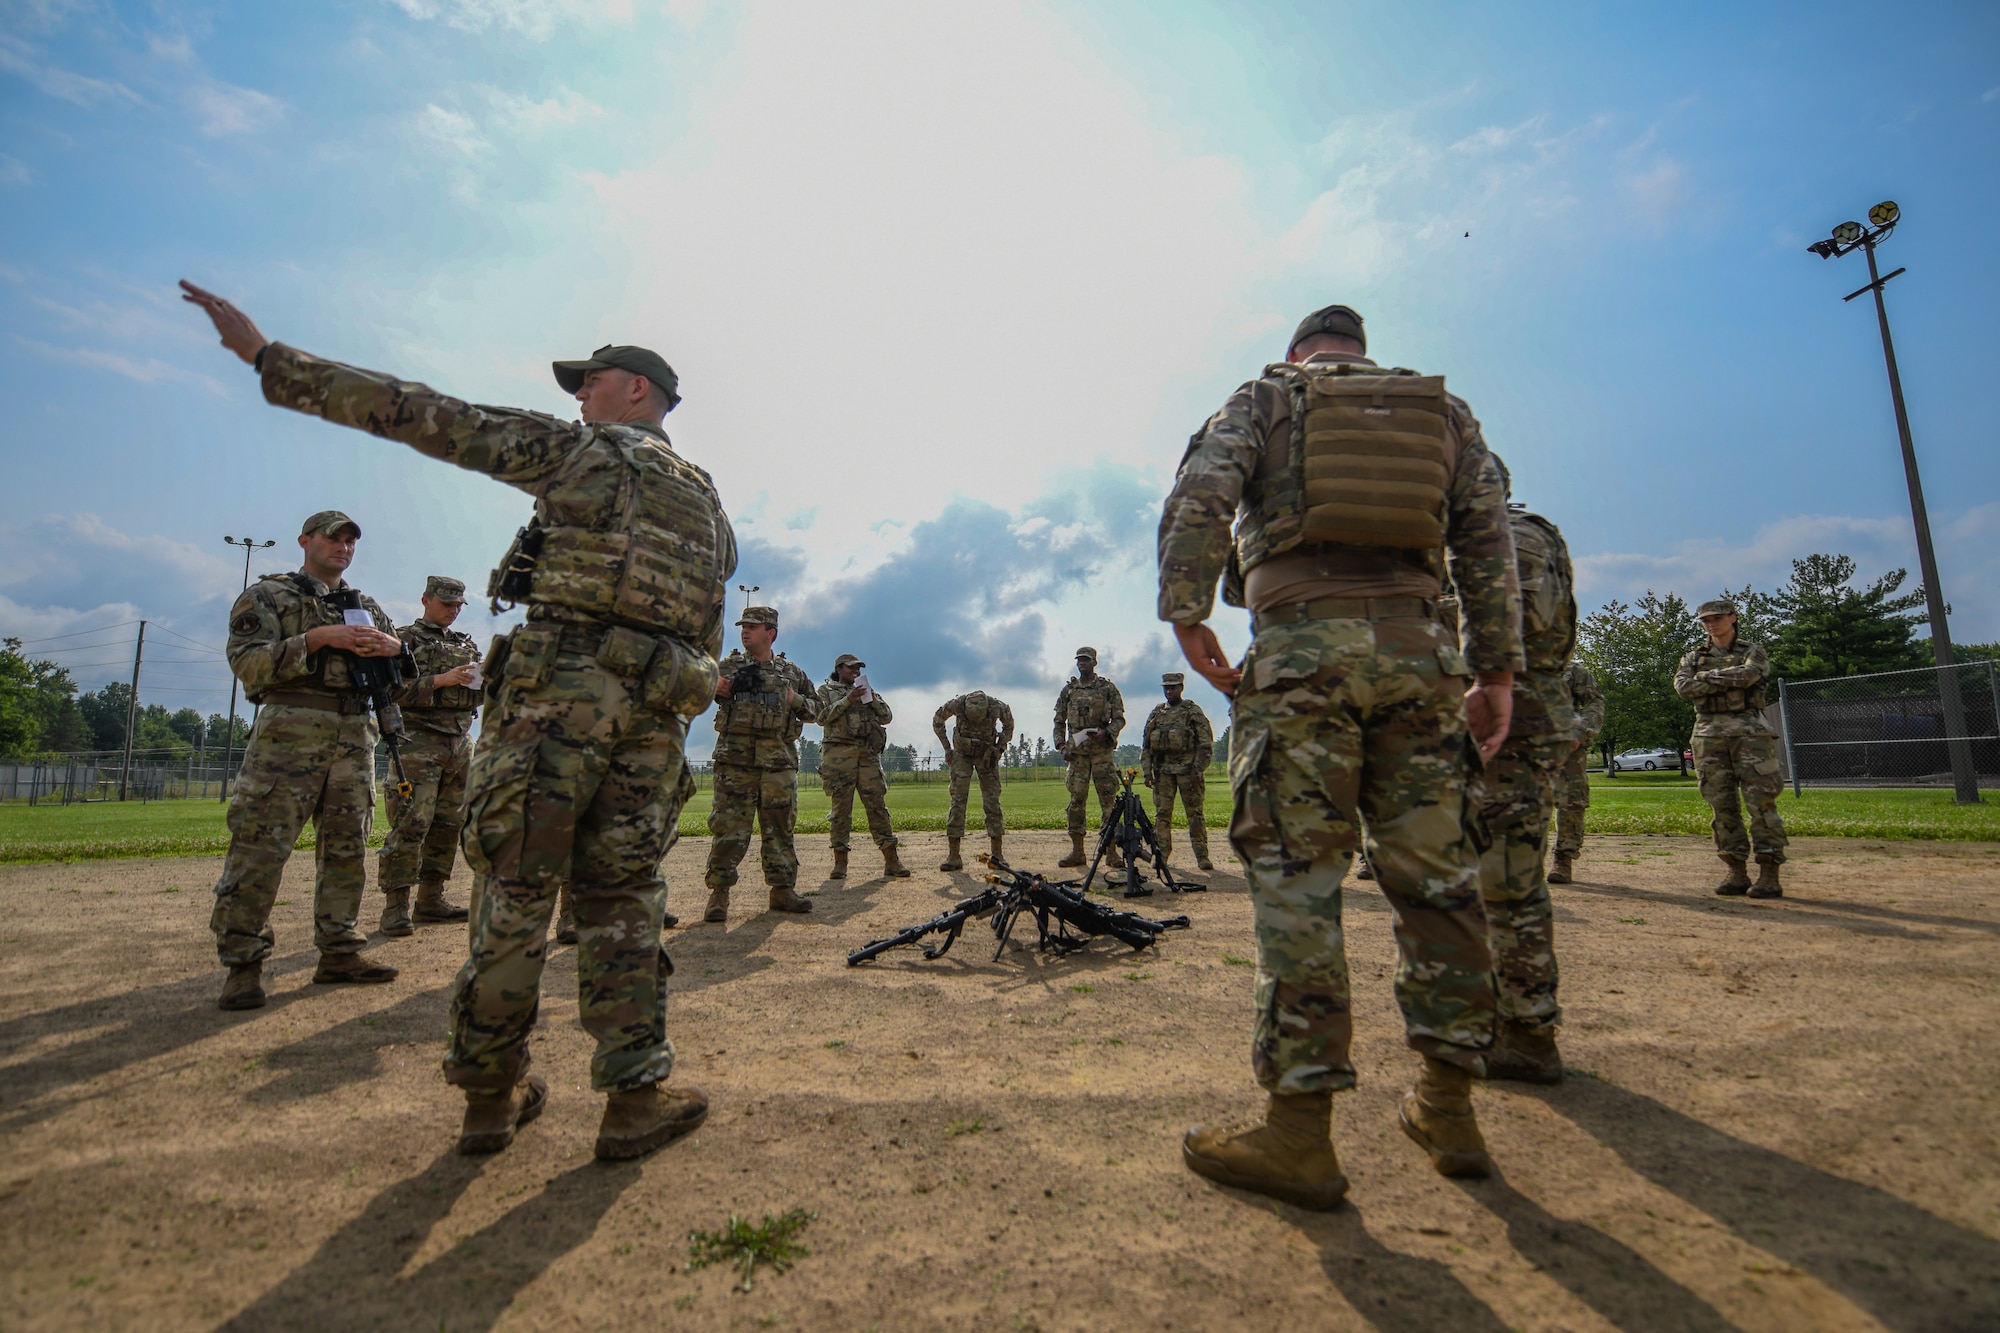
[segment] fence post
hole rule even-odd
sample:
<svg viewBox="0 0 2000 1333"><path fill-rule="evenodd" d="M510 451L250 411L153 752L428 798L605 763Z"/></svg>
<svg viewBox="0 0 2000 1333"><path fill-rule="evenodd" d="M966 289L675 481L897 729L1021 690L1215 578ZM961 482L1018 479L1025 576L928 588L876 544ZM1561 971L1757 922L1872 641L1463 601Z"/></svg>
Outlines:
<svg viewBox="0 0 2000 1333"><path fill-rule="evenodd" d="M1779 702L1781 729L1786 753L1786 761L1793 780L1795 799L1802 799L1802 787L1796 761L1792 738L1792 730L1789 724L1788 699L1785 678L1779 678Z"/></svg>

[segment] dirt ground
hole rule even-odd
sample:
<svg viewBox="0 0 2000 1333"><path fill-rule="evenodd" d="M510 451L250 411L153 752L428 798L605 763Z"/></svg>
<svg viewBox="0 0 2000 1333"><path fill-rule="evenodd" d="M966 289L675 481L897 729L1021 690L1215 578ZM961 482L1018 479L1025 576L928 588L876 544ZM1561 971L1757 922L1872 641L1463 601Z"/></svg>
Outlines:
<svg viewBox="0 0 2000 1333"><path fill-rule="evenodd" d="M1195 922L1141 957L1107 948L1058 960L1016 948L996 963L983 927L938 963L906 950L849 970L844 953L973 889L968 875L826 884L810 918L776 918L743 889L731 923L673 932L676 1077L707 1089L715 1110L700 1132L638 1164L598 1165L590 1153L602 1099L589 1091L570 949L552 955L535 1058L554 1089L548 1113L498 1157L465 1160L452 1152L461 1101L439 1078L446 988L465 951L462 929L436 926L377 950L405 971L386 988L310 987L309 861L289 870L265 1011L224 1015L207 924L212 858L4 868L0 880L0 1328L372 1328L1213 1329L1989 1329L2000 1326L2000 845L1824 842L1797 843L1787 898L1769 904L1711 897L1718 863L1691 838L1597 838L1574 885L1557 890L1570 1077L1560 1088L1483 1088L1476 1101L1503 1176L1482 1184L1443 1181L1395 1127L1393 1104L1414 1070L1389 993L1390 914L1369 885L1347 895L1362 1089L1337 1101L1336 1141L1353 1184L1348 1207L1321 1216L1208 1185L1180 1166L1177 1141L1187 1124L1252 1115L1261 1103L1248 1071L1251 911L1242 879L1218 872L1209 893L1149 905ZM686 1270L688 1231L797 1207L819 1213L801 1237L811 1255L739 1292L729 1269ZM669 860L673 907L697 918L703 840L689 840ZM1028 833L1009 843L1017 864L1050 869L1061 839ZM911 836L911 864L935 866L942 837ZM822 840L810 838L804 889L829 866Z"/></svg>

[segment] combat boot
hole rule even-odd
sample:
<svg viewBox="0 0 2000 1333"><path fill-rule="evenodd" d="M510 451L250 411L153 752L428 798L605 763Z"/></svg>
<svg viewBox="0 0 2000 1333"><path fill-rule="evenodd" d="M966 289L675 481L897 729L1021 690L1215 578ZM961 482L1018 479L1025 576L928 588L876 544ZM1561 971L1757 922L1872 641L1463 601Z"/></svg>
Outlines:
<svg viewBox="0 0 2000 1333"><path fill-rule="evenodd" d="M1572 882L1573 868L1573 857L1565 853L1559 853L1547 876L1547 882L1551 884L1567 884Z"/></svg>
<svg viewBox="0 0 2000 1333"><path fill-rule="evenodd" d="M444 886L442 882L424 882L419 885L412 914L417 923L445 923L466 921L469 916L468 910L450 903L444 896Z"/></svg>
<svg viewBox="0 0 2000 1333"><path fill-rule="evenodd" d="M385 904L377 926L384 936L405 937L416 933L410 912L411 889L407 886L385 890Z"/></svg>
<svg viewBox="0 0 2000 1333"><path fill-rule="evenodd" d="M957 871L963 869L963 864L961 852L961 837L948 835L948 849L946 858L938 865L941 871Z"/></svg>
<svg viewBox="0 0 2000 1333"><path fill-rule="evenodd" d="M1781 863L1774 857L1759 854L1757 858L1759 872L1755 884L1749 888L1747 896L1759 899L1777 898L1782 896L1779 867Z"/></svg>
<svg viewBox="0 0 2000 1333"><path fill-rule="evenodd" d="M1554 1085L1562 1083L1564 1077L1562 1060L1556 1044L1554 1026L1503 1020L1494 1046L1486 1058L1486 1078Z"/></svg>
<svg viewBox="0 0 2000 1333"><path fill-rule="evenodd" d="M897 878L910 877L911 871L901 862L897 847L892 845L883 849L884 863L883 873L886 877Z"/></svg>
<svg viewBox="0 0 2000 1333"><path fill-rule="evenodd" d="M262 1008L266 1003L266 995L261 985L261 962L230 965L224 987L217 1001L218 1008L229 1011Z"/></svg>
<svg viewBox="0 0 2000 1333"><path fill-rule="evenodd" d="M772 911L791 913L809 913L812 909L812 902L798 895L791 886L772 886L769 891L768 908Z"/></svg>
<svg viewBox="0 0 2000 1333"><path fill-rule="evenodd" d="M1121 870L1125 869L1125 863L1118 847L1115 842L1106 850L1105 863L1107 868L1113 870Z"/></svg>
<svg viewBox="0 0 2000 1333"><path fill-rule="evenodd" d="M1374 882L1376 878L1375 870L1370 861L1365 857L1359 857L1354 877L1357 881L1366 882Z"/></svg>
<svg viewBox="0 0 2000 1333"><path fill-rule="evenodd" d="M729 890L725 888L713 888L710 892L704 912L704 921L710 923L725 923L728 916Z"/></svg>
<svg viewBox="0 0 2000 1333"><path fill-rule="evenodd" d="M555 942L560 945L574 945L579 941L575 921L571 889L565 882L559 890L554 936Z"/></svg>
<svg viewBox="0 0 2000 1333"><path fill-rule="evenodd" d="M845 848L834 849L833 856L833 867L829 875L829 879L842 880L848 877L848 863L849 849Z"/></svg>
<svg viewBox="0 0 2000 1333"><path fill-rule="evenodd" d="M1196 866L1203 871L1213 871L1214 867L1206 844L1195 847Z"/></svg>
<svg viewBox="0 0 2000 1333"><path fill-rule="evenodd" d="M1723 882L1716 886L1714 893L1720 896L1741 896L1749 892L1751 885L1747 872L1747 864L1743 858L1724 856L1720 857L1728 868L1728 874Z"/></svg>
<svg viewBox="0 0 2000 1333"><path fill-rule="evenodd" d="M627 1160L640 1157L701 1126L708 1114L708 1098L699 1088L666 1088L655 1082L633 1090L610 1093L595 1144L595 1156L601 1160Z"/></svg>
<svg viewBox="0 0 2000 1333"><path fill-rule="evenodd" d="M1471 1106L1471 1074L1463 1068L1426 1056L1414 1090L1402 1099L1398 1117L1405 1133L1426 1150L1439 1173L1448 1177L1485 1178L1494 1170Z"/></svg>
<svg viewBox="0 0 2000 1333"><path fill-rule="evenodd" d="M375 963L363 954L357 953L322 953L312 979L313 984L380 984L390 982L398 976L399 970L392 966Z"/></svg>
<svg viewBox="0 0 2000 1333"><path fill-rule="evenodd" d="M1083 842L1083 835L1079 833L1071 833L1072 850L1068 856L1058 861L1058 867L1068 868L1082 866L1087 862Z"/></svg>
<svg viewBox="0 0 2000 1333"><path fill-rule="evenodd" d="M996 866L1006 865L1003 854L1003 836L989 836L989 861Z"/></svg>
<svg viewBox="0 0 2000 1333"><path fill-rule="evenodd" d="M1336 1208L1349 1187L1330 1139L1332 1093L1272 1094L1264 1124L1236 1131L1196 1125L1183 1140L1183 1162L1197 1174L1226 1185L1276 1198L1319 1212Z"/></svg>
<svg viewBox="0 0 2000 1333"><path fill-rule="evenodd" d="M456 1151L463 1155L477 1155L498 1152L509 1146L517 1130L537 1118L544 1108L548 1094L547 1083L540 1076L528 1075L513 1088L501 1091L467 1089L465 1111Z"/></svg>

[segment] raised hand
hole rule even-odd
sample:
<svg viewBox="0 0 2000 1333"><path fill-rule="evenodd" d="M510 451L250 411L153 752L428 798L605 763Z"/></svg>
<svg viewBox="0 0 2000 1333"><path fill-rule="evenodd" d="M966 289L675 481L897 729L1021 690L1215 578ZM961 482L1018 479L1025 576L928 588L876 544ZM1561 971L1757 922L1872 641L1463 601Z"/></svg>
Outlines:
<svg viewBox="0 0 2000 1333"><path fill-rule="evenodd" d="M258 355L269 342L249 317L225 300L183 279L178 284L183 290L183 299L202 308L210 317L223 345L233 351L246 363L254 363Z"/></svg>

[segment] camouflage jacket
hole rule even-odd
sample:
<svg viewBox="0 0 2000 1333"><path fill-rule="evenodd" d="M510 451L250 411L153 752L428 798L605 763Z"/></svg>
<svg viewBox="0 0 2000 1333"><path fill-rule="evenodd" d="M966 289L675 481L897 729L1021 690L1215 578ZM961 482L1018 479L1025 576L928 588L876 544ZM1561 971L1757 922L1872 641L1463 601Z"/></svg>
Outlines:
<svg viewBox="0 0 2000 1333"><path fill-rule="evenodd" d="M1054 739L1057 750L1073 749L1088 753L1115 749L1118 735L1125 723L1125 713L1121 696L1116 685L1099 674L1087 682L1075 676L1065 684L1057 700L1054 719ZM1086 741L1076 739L1086 731L1092 733Z"/></svg>
<svg viewBox="0 0 2000 1333"><path fill-rule="evenodd" d="M1142 737L1143 755L1142 762L1149 779L1159 775L1176 775L1205 772L1212 761L1214 742L1211 724L1200 707L1184 697L1177 703L1163 703L1154 707L1145 722Z"/></svg>
<svg viewBox="0 0 2000 1333"><path fill-rule="evenodd" d="M1015 729L1015 720L1008 704L981 691L973 691L953 698L938 708L933 714L933 731L947 749L962 753L968 762L979 764L997 760L1011 742ZM957 719L952 735L947 735L947 721Z"/></svg>
<svg viewBox="0 0 2000 1333"><path fill-rule="evenodd" d="M451 735L467 735L482 699L481 690L466 686L434 687L432 678L482 658L477 642L467 633L436 625L420 616L418 620L397 630L414 664L414 674L397 699L412 726Z"/></svg>
<svg viewBox="0 0 2000 1333"><path fill-rule="evenodd" d="M1511 511L1510 522L1516 555L1526 670L1515 678L1512 722L1509 734L1529 738L1576 736L1576 722L1567 673L1577 641L1577 612L1570 555L1558 528L1543 517L1522 511Z"/></svg>
<svg viewBox="0 0 2000 1333"><path fill-rule="evenodd" d="M739 648L720 661L721 678L732 681L732 697L718 702L715 723L717 738L712 757L714 763L769 770L798 769L797 741L806 723L818 720L818 697L808 674L781 654L760 665ZM754 671L755 681L745 678L746 689L736 684L738 672Z"/></svg>
<svg viewBox="0 0 2000 1333"><path fill-rule="evenodd" d="M1728 649L1719 649L1707 638L1686 653L1679 664L1674 683L1677 693L1693 702L1696 713L1695 737L1753 736L1769 738L1777 735L1762 713L1767 704L1765 686L1770 670L1766 650L1760 645L1748 643L1738 635Z"/></svg>
<svg viewBox="0 0 2000 1333"><path fill-rule="evenodd" d="M226 655L250 702L257 705L273 691L318 693L329 697L353 691L346 653L336 650L307 651L304 640L309 629L343 624L343 615L324 601L335 590L302 571L264 575L241 594L231 609ZM360 602L380 630L393 634L397 628L373 599L362 593Z"/></svg>
<svg viewBox="0 0 2000 1333"><path fill-rule="evenodd" d="M849 702L852 686L840 683L837 678L830 677L817 688L817 719L823 730L823 745L830 747L839 745L860 746L871 754L880 755L887 746L885 726L893 721L893 711L878 692L870 702Z"/></svg>
<svg viewBox="0 0 2000 1333"><path fill-rule="evenodd" d="M1197 625L1211 616L1217 582L1229 573L1231 604L1242 604L1233 584L1242 573L1235 560L1233 526L1241 510L1254 507L1254 488L1273 445L1289 446L1291 405L1288 390L1275 376L1267 375L1242 385L1190 440L1163 511L1158 534L1158 617L1180 625ZM1448 484L1445 549L1426 557L1440 584L1447 572L1465 606L1465 654L1473 671L1524 670L1519 591L1503 482L1472 413L1461 399L1449 397L1450 419L1457 436L1458 462Z"/></svg>
<svg viewBox="0 0 2000 1333"><path fill-rule="evenodd" d="M1592 674L1582 661L1573 659L1568 669L1567 680L1576 718L1575 738L1586 743L1604 728L1606 703L1604 694Z"/></svg>

